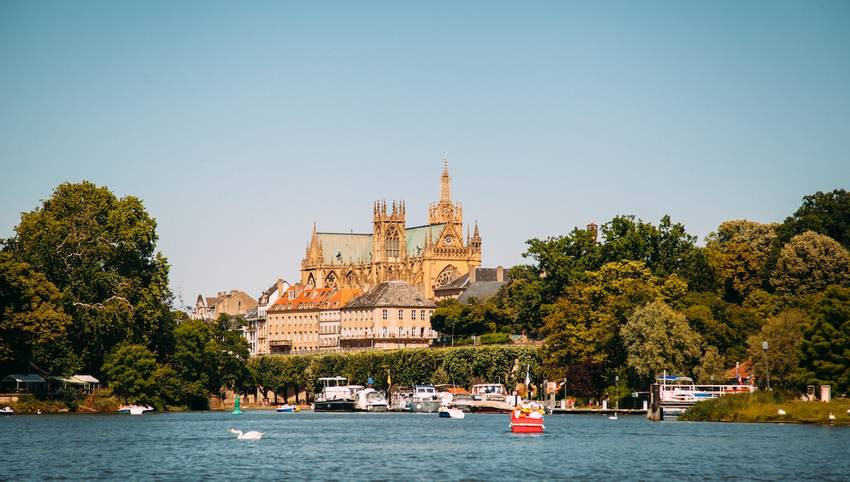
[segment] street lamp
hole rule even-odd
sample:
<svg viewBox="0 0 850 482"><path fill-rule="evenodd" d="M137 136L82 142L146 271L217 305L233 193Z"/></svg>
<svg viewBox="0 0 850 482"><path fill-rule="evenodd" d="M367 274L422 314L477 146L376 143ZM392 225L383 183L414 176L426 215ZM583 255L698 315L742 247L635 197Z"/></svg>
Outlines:
<svg viewBox="0 0 850 482"><path fill-rule="evenodd" d="M770 384L769 371L767 351L768 351L768 341L762 341L762 345L764 356L766 375L766 387L769 392L770 390Z"/></svg>

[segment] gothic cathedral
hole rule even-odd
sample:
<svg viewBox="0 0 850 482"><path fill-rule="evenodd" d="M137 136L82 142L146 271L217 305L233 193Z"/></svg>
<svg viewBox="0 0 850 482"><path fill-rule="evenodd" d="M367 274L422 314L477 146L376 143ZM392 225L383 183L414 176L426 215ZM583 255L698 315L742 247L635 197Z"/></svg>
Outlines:
<svg viewBox="0 0 850 482"><path fill-rule="evenodd" d="M441 287L481 265L481 242L477 222L471 237L468 229L464 243L462 206L451 201L451 181L445 160L441 181L441 195L439 201L428 207L428 224L420 226L406 227L406 203L393 201L389 211L385 200L373 203L372 232L363 234L318 232L314 223L311 239L301 266L301 283L319 288L348 287L357 288L364 292L382 281L403 280L417 286L426 297L433 298L434 288Z"/></svg>

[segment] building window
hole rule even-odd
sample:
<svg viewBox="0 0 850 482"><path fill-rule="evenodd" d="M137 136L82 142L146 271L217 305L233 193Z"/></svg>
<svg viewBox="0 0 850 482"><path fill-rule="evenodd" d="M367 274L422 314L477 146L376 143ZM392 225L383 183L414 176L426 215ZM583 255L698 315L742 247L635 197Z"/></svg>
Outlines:
<svg viewBox="0 0 850 482"><path fill-rule="evenodd" d="M404 319L403 316L404 311L402 310L398 310L398 318L399 320L403 320Z"/></svg>
<svg viewBox="0 0 850 482"><path fill-rule="evenodd" d="M412 320L416 320L416 310L411 310L411 318Z"/></svg>
<svg viewBox="0 0 850 482"><path fill-rule="evenodd" d="M388 320L388 311L389 310L386 309L382 310L382 319L386 320L387 318Z"/></svg>
<svg viewBox="0 0 850 482"><path fill-rule="evenodd" d="M403 335L403 329L404 328L400 327L398 329L398 337L402 337Z"/></svg>
<svg viewBox="0 0 850 482"><path fill-rule="evenodd" d="M391 226L386 235L385 242L385 252L386 258L391 259L395 259L399 258L400 251L399 246L399 235L397 229Z"/></svg>
<svg viewBox="0 0 850 482"><path fill-rule="evenodd" d="M425 310L420 310L420 317L423 321L425 318Z"/></svg>

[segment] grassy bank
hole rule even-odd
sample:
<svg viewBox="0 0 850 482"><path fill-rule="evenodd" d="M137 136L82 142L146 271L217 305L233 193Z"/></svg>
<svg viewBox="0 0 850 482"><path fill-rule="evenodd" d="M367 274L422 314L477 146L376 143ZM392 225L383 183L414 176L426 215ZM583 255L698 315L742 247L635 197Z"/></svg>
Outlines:
<svg viewBox="0 0 850 482"><path fill-rule="evenodd" d="M828 416L831 412L835 417L834 425L850 425L850 400L846 399L835 400L829 403L822 403L817 401L806 402L791 398L775 392L754 392L756 393L722 397L708 401L697 403L678 419L680 420L699 421L746 422L776 422L825 424L830 423ZM786 415L780 415L778 410L784 410Z"/></svg>

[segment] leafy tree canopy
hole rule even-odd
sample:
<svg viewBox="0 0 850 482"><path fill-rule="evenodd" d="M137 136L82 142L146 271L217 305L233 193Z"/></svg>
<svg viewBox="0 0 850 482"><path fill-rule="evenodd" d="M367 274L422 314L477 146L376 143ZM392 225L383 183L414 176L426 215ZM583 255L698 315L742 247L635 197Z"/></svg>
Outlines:
<svg viewBox="0 0 850 482"><path fill-rule="evenodd" d="M77 362L71 354L66 339L67 330L71 323L71 319L64 311L60 291L41 273L36 271L27 263L15 259L8 253L0 251L0 365L12 369L29 370L28 362L33 362L43 369L60 374L69 374L77 368Z"/></svg>
<svg viewBox="0 0 850 482"><path fill-rule="evenodd" d="M793 237L782 249L775 268L771 276L771 282L776 290L777 294L788 296L805 296L820 292L830 285L850 286L850 253L830 237L808 231Z"/></svg>
<svg viewBox="0 0 850 482"><path fill-rule="evenodd" d="M61 184L39 208L23 214L12 238L6 240L4 250L45 276L63 295L65 312L74 320L68 329L69 341L81 359L83 370L97 372L101 367L104 355L117 345L124 342L141 344L161 354L169 350L173 322L169 308L171 296L168 286L168 265L164 257L154 251L157 239L155 221L148 215L139 199L131 196L118 198L105 187L99 187L89 182Z"/></svg>

